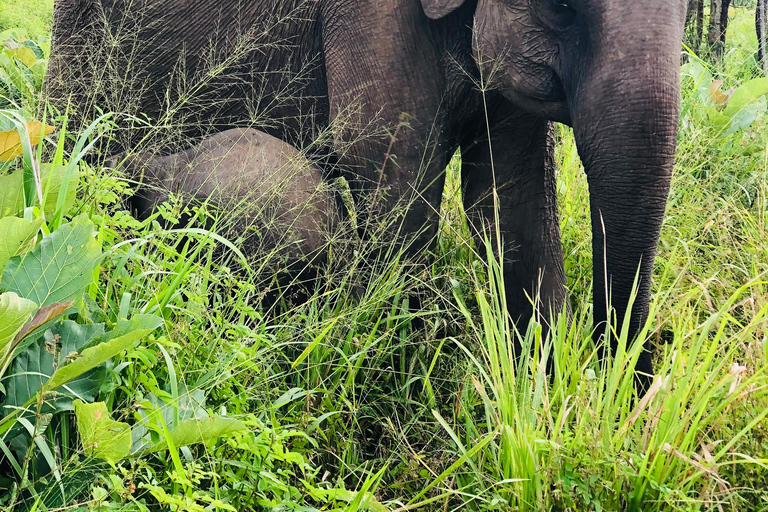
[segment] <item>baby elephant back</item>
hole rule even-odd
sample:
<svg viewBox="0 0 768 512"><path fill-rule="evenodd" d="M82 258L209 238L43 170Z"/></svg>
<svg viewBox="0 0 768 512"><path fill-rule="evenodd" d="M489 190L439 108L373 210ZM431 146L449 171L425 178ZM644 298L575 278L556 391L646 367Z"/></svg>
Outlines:
<svg viewBox="0 0 768 512"><path fill-rule="evenodd" d="M140 154L126 158L121 165L129 175L141 182L133 203L140 216L146 216L157 205L168 199L170 192L181 196L185 202L207 202L218 209L220 216L218 232L234 240L240 239L244 251L251 257L275 252L288 262L314 257L323 249L338 220L336 200L318 167L293 146L258 130L237 128L215 134L187 151L164 156Z"/></svg>

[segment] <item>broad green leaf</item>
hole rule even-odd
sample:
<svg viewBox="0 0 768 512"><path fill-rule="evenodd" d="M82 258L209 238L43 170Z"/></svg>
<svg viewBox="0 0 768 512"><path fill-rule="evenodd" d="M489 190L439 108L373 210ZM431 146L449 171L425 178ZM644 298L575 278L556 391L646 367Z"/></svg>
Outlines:
<svg viewBox="0 0 768 512"><path fill-rule="evenodd" d="M706 105L711 106L711 97L709 89L713 81L712 75L708 69L698 61L691 61L681 67L681 76L688 76L692 78L696 87L696 97Z"/></svg>
<svg viewBox="0 0 768 512"><path fill-rule="evenodd" d="M19 169L11 174L0 176L0 217L15 215L24 209L23 182L23 170ZM41 184L44 194L47 190L44 206L45 215L52 215L56 210L59 192L62 187L67 167L45 163L40 165L41 177ZM79 171L76 167L73 174L69 179L64 207L65 214L74 202L80 179Z"/></svg>
<svg viewBox="0 0 768 512"><path fill-rule="evenodd" d="M28 31L24 28L11 28L1 31L0 32L0 43L4 42L11 39L15 39L18 41L22 41L28 38Z"/></svg>
<svg viewBox="0 0 768 512"><path fill-rule="evenodd" d="M63 186L66 176L67 166L54 166L53 164L45 163L40 165L41 179L43 194L45 194L44 211L46 215L53 215L56 211L59 194ZM80 182L80 176L79 169L76 165L72 171L71 175L68 179L66 194L63 205L63 211L65 215L75 202L77 190Z"/></svg>
<svg viewBox="0 0 768 512"><path fill-rule="evenodd" d="M23 174L21 169L9 174L0 176L0 217L15 215L24 209Z"/></svg>
<svg viewBox="0 0 768 512"><path fill-rule="evenodd" d="M58 230L43 238L33 250L23 255L11 258L2 276L1 288L30 299L42 306L60 302L74 301L79 302L86 287L93 282L95 269L101 256L100 246L93 236L93 225L86 215L81 215L70 223L62 225Z"/></svg>
<svg viewBox="0 0 768 512"><path fill-rule="evenodd" d="M128 455L131 447L131 433L130 426L126 423L116 421L112 419L104 402L86 404L79 400L73 402L76 417L78 432L86 455L99 458L115 464Z"/></svg>
<svg viewBox="0 0 768 512"><path fill-rule="evenodd" d="M0 294L0 369L6 367L4 363L6 359L10 354L12 347L12 343L16 336L21 330L29 318L38 307L33 301L23 298L12 292ZM2 377L2 371L0 371L0 377Z"/></svg>
<svg viewBox="0 0 768 512"><path fill-rule="evenodd" d="M163 323L162 319L154 315L136 315L129 320L119 322L116 328L89 343L89 347L82 351L72 362L61 367L55 372L50 380L46 385L48 389L55 389L105 362L140 339L153 331ZM101 338L108 340L100 342Z"/></svg>
<svg viewBox="0 0 768 512"><path fill-rule="evenodd" d="M45 53L43 49L38 42L31 39L27 39L22 42L21 46L27 47L32 50L37 60L45 58Z"/></svg>
<svg viewBox="0 0 768 512"><path fill-rule="evenodd" d="M38 58L33 49L27 46L20 46L16 48L4 50L16 59L20 61L24 65L28 68L30 68L36 63Z"/></svg>
<svg viewBox="0 0 768 512"><path fill-rule="evenodd" d="M140 421L135 424L132 430L133 445L132 452L139 452L155 444L156 438L153 442L152 437L157 433L149 433L148 425L158 425L158 419L157 415L161 415L168 429L174 430L177 410L179 422L192 419L199 420L207 419L209 416L205 408L206 399L205 392L201 389L187 390L185 384L181 383L178 398L174 403L172 397L167 397L168 402L160 399L153 393L148 393L137 411Z"/></svg>
<svg viewBox="0 0 768 512"><path fill-rule="evenodd" d="M193 444L202 443L207 444L221 437L230 435L247 430L246 425L240 421L232 418L228 418L213 416L211 417L199 420L192 419L183 421L176 427L170 431L170 436L173 443L176 448ZM167 449L167 441L163 439L158 443L147 450L149 453Z"/></svg>
<svg viewBox="0 0 768 512"><path fill-rule="evenodd" d="M731 121L729 118L715 108L710 106L706 111L707 118L711 126L717 130L717 131L722 132L728 127Z"/></svg>
<svg viewBox="0 0 768 512"><path fill-rule="evenodd" d="M41 89L47 69L48 61L47 59L40 59L30 68L34 81L34 85L37 90Z"/></svg>
<svg viewBox="0 0 768 512"><path fill-rule="evenodd" d="M730 123L724 135L729 135L731 134L747 128L752 125L759 116L767 111L766 102L764 98L759 98L758 100L749 104L734 114L730 119Z"/></svg>
<svg viewBox="0 0 768 512"><path fill-rule="evenodd" d="M19 94L35 94L33 84L28 78L27 74L18 67L15 60L4 52L0 52L0 69L3 73L3 81L14 87ZM9 125L3 126L3 131L11 130L15 130L15 126L12 121Z"/></svg>
<svg viewBox="0 0 768 512"><path fill-rule="evenodd" d="M0 221L0 271L4 269L9 259L14 256L19 255L29 244L35 237L42 224L42 218L32 222L16 217L2 217Z"/></svg>
<svg viewBox="0 0 768 512"><path fill-rule="evenodd" d="M43 54L43 58L50 56L51 44L51 40L47 38L39 38L36 42L37 46L39 47Z"/></svg>
<svg viewBox="0 0 768 512"><path fill-rule="evenodd" d="M34 396L59 368L75 357L78 352L92 340L104 334L104 324L80 325L68 319L55 324L33 340L30 344L15 356L7 382L7 397L4 405L21 407L30 399ZM70 380L64 388L58 389L56 394L45 401L43 413L53 413L64 410L71 410L73 399L78 398L85 401L93 401L106 377L106 367L98 367L82 373L78 378Z"/></svg>
<svg viewBox="0 0 768 512"><path fill-rule="evenodd" d="M738 112L768 93L768 77L750 80L739 86L730 98L727 105L723 110L723 114L730 118L734 117Z"/></svg>

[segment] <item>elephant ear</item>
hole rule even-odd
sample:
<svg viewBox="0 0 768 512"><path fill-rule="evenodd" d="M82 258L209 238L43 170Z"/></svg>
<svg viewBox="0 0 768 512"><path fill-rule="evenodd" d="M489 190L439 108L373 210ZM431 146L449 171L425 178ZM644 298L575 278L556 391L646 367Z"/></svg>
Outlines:
<svg viewBox="0 0 768 512"><path fill-rule="evenodd" d="M427 16L431 19L439 19L449 14L459 7L465 0L421 0L422 6Z"/></svg>

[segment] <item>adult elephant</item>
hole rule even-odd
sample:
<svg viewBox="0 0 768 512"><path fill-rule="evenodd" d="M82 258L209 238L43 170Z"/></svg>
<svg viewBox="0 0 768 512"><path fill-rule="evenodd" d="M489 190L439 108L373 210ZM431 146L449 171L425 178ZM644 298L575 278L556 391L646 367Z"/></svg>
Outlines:
<svg viewBox="0 0 768 512"><path fill-rule="evenodd" d="M134 107L163 126L172 125L192 136L261 120L260 128L296 145L306 147L323 128L333 127L334 164L346 174L358 199L367 192L385 190L381 202L390 209L406 198L409 205L399 229L412 234L410 250L419 251L433 240L443 184L443 170L456 149L461 147L464 202L475 232L498 220L503 246L507 306L513 318L525 320L533 311L528 297L538 297L541 312L562 310L567 302L557 210L551 120L571 125L588 179L591 204L596 338L609 319L620 326L627 312L635 278L639 274L639 291L631 307L630 336L634 336L647 318L652 270L673 166L679 103L679 58L687 0L313 0L56 0L48 92L53 100L63 103L73 95L83 117L90 116L88 97ZM652 372L650 352L644 352L638 362L640 388L645 387Z"/></svg>

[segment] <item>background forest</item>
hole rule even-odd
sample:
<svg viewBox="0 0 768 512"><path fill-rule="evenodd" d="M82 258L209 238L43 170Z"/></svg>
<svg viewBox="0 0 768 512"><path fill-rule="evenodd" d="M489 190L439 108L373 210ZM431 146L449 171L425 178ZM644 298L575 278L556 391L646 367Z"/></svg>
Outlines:
<svg viewBox="0 0 768 512"><path fill-rule="evenodd" d="M203 206L185 209L173 198L146 221L135 220L123 205L134 184L94 156L113 127L109 111L79 134L66 131L64 115L42 108L41 88L50 47L52 1L3 0L0 10L0 508L7 511L204 510L391 511L536 510L768 510L768 82L758 56L754 1L734 0L727 12L725 38L708 39L710 4L692 14L681 56L683 93L677 161L656 267L652 311L643 334L654 342L657 377L646 397L634 397L632 369L641 345L624 343L616 357L602 364L591 338L591 250L587 185L569 128L557 126L558 192L573 322L562 318L546 341L539 325L514 326L507 320L496 255L478 253L469 236L461 206L458 156L448 169L438 241L431 259L408 261L394 249L370 268L363 250L338 254L308 302L274 301L271 276L259 268L271 255L242 255L234 242L216 232L226 215ZM533 355L516 363L509 357L516 337ZM191 220L178 229L164 228L184 215Z"/></svg>

